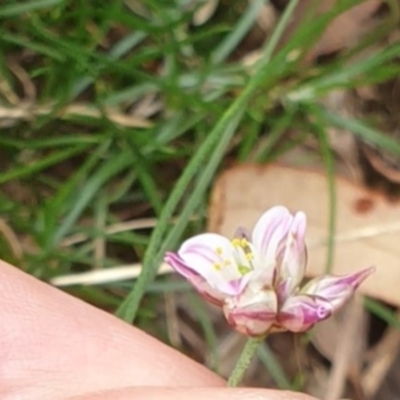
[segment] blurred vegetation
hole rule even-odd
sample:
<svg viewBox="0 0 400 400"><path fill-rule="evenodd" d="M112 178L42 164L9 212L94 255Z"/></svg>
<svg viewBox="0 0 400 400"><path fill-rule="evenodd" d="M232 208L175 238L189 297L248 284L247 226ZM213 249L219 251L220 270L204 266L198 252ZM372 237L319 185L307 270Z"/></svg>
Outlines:
<svg viewBox="0 0 400 400"><path fill-rule="evenodd" d="M150 295L141 303L144 294L188 289L164 277L153 281L165 250L174 248L184 236L204 229L208 193L218 171L225 166L242 162L268 162L312 135L317 138L330 178L333 172L326 130L331 126L344 127L362 139L400 155L400 144L384 135L366 120L344 118L325 107L319 99L342 87L350 89L388 80L399 73L400 43L378 48L374 45L383 35L378 34L324 62L309 66L302 60L333 19L360 1L344 0L317 19L301 24L286 43L279 42L298 1L290 1L273 33L264 38L256 64L244 63L242 55L247 53L245 39L253 27L264 1L221 1L215 14L202 25L194 25L193 16L203 4L195 1L152 0L146 1L46 0L6 1L0 7L0 180L0 257L44 280L63 274L141 262L145 269L135 285L125 283L73 288L73 293L112 312L119 307L119 315L131 322L139 311L141 324L155 316L154 305L159 295ZM285 135L289 127L296 127L296 135ZM203 316L205 330L210 330Z"/></svg>

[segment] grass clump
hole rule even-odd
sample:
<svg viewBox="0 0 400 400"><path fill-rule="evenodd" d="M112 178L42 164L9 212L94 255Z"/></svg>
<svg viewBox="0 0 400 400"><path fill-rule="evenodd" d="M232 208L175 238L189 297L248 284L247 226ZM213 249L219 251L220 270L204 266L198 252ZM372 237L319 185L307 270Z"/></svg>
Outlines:
<svg viewBox="0 0 400 400"><path fill-rule="evenodd" d="M220 3L215 15L198 27L192 20L203 4L196 2L154 0L143 2L118 0L101 4L93 0L72 3L65 0L32 0L27 2L6 1L0 7L0 176L1 256L32 274L46 280L59 274L105 268L128 263L143 262L143 271L130 293L125 285L109 285L76 289L76 294L118 314L127 321L133 321L139 311L146 317L146 307L139 308L143 296L152 286L165 249L174 248L185 233L202 230L206 212L207 194L221 166L237 162L271 160L313 135L319 140L329 177L333 177L332 156L326 131L331 125L345 128L364 139L399 155L399 145L366 122L355 118L345 118L322 105L321 98L338 89L352 90L356 87L387 80L398 74L399 43L378 49L370 39L324 63L312 65L304 63L304 58L329 24L338 16L360 2L354 0L338 1L336 6L320 16L301 24L285 43L281 38L296 11L297 0L289 1L275 28L259 46L257 62L249 65L241 54L247 54L246 39L254 26L265 1ZM299 128L295 136L283 136L290 126ZM331 183L332 215L334 216L334 187ZM371 48L367 56L354 57ZM166 280L165 291L170 290Z"/></svg>

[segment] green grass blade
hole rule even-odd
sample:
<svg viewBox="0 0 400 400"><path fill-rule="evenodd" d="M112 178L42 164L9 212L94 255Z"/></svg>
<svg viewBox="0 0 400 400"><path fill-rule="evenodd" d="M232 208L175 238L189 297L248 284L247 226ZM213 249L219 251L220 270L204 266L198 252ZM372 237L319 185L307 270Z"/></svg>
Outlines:
<svg viewBox="0 0 400 400"><path fill-rule="evenodd" d="M35 10L51 7L55 5L59 4L64 0L34 0L36 1L23 2L19 2L16 4L12 4L0 7L0 17L7 17L14 16L25 13Z"/></svg>
<svg viewBox="0 0 400 400"><path fill-rule="evenodd" d="M50 155L30 164L19 167L16 167L7 172L0 173L0 185L8 181L18 179L24 178L40 171L80 153L87 149L90 146L86 145L81 145L69 148L66 150L62 150L54 152Z"/></svg>
<svg viewBox="0 0 400 400"><path fill-rule="evenodd" d="M313 110L314 114L321 116L328 123L343 129L349 130L362 139L387 151L393 154L400 155L400 142L367 125L363 121L350 118L345 118L324 108L314 105Z"/></svg>
<svg viewBox="0 0 400 400"><path fill-rule="evenodd" d="M264 343L259 347L258 354L259 359L264 365L267 369L269 373L279 388L284 390L288 390L292 389L292 385L287 377L280 364L271 350L267 344L268 343Z"/></svg>
<svg viewBox="0 0 400 400"><path fill-rule="evenodd" d="M161 252L168 243L162 244L165 234L168 228L170 219L194 177L201 171L197 183L184 208L177 223L174 228L176 233L174 239L182 232L183 228L200 201L212 179L212 174L216 169L224 154L224 150L232 138L234 131L232 121L240 118L253 94L262 86L267 87L272 84L278 75L272 73L275 66L272 62L268 67L258 69L246 86L243 91L226 111L195 154L184 171L167 201L160 216L159 221L153 233L143 261L143 269L134 288L117 311L117 315L129 322L134 320L142 297L148 284L154 279L162 256ZM209 159L209 154L213 154L212 165ZM297 3L297 0L292 0L291 3ZM216 154L215 149L221 152Z"/></svg>
<svg viewBox="0 0 400 400"><path fill-rule="evenodd" d="M192 291L187 294L189 296L191 307L195 312L197 314L198 320L202 328L207 345L207 348L211 356L208 365L209 368L217 373L219 362L218 357L218 353L217 349L218 345L217 335L216 333L208 312L202 299L200 299L198 295L193 293Z"/></svg>
<svg viewBox="0 0 400 400"><path fill-rule="evenodd" d="M334 161L326 130L325 132L323 121L317 117L313 126L316 132L319 142L320 151L322 156L325 167L327 177L328 189L328 206L329 212L328 229L327 252L326 266L325 270L327 274L331 273L333 267L335 246L336 220L337 205L336 194L335 172L334 169ZM313 109L312 107L308 108L311 115Z"/></svg>
<svg viewBox="0 0 400 400"><path fill-rule="evenodd" d="M45 248L49 247L60 220L65 213L69 206L71 199L75 200L76 193L80 191L80 185L87 181L90 173L105 155L106 152L109 148L109 142L104 141L101 145L94 149L83 163L69 178L69 179L62 183L55 194L45 202L39 213L39 218L37 222L37 226L42 228L39 231L40 238L39 243Z"/></svg>
<svg viewBox="0 0 400 400"><path fill-rule="evenodd" d="M254 23L259 13L265 2L264 0L256 0L251 2L250 2L248 7L232 31L214 50L211 55L211 62L215 64L219 64L224 61L237 46L240 42L254 25Z"/></svg>
<svg viewBox="0 0 400 400"><path fill-rule="evenodd" d="M394 311L393 311L388 307L384 305L377 301L370 298L364 298L364 305L366 309L390 325L400 330L400 320Z"/></svg>
<svg viewBox="0 0 400 400"><path fill-rule="evenodd" d="M69 213L60 224L58 228L55 232L50 245L52 247L56 246L59 242L70 230L83 211L93 199L99 190L101 188L105 185L107 181L122 171L130 166L132 160L131 153L127 150L120 153L118 157L113 157L106 161L102 166L85 184L79 194L73 207Z"/></svg>

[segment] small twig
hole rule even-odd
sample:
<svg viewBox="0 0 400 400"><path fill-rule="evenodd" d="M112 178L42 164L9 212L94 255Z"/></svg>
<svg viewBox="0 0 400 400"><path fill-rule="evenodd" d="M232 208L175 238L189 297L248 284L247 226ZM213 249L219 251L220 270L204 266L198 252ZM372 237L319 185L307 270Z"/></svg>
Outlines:
<svg viewBox="0 0 400 400"><path fill-rule="evenodd" d="M123 265L99 270L95 270L83 273L63 275L51 279L50 283L56 286L63 287L61 286L84 285L89 285L102 284L126 280L137 278L141 272L142 266L139 264L134 264L130 265ZM170 266L166 264L162 264L158 271L158 275L166 274L173 271Z"/></svg>
<svg viewBox="0 0 400 400"><path fill-rule="evenodd" d="M25 96L24 97L24 101L28 100L29 102L33 102L36 98L36 88L28 73L13 59L9 59L7 62L7 65L10 70L18 79L21 83L22 87L23 87ZM17 102L13 103L16 104Z"/></svg>
<svg viewBox="0 0 400 400"><path fill-rule="evenodd" d="M180 333L180 324L179 319L177 313L177 307L176 298L174 293L166 292L165 294L164 292L165 306L166 321L168 336L169 340L172 346L179 349L182 345L182 341Z"/></svg>
<svg viewBox="0 0 400 400"><path fill-rule="evenodd" d="M396 222L392 224L370 226L363 228L346 232L342 234L338 234L334 236L334 241L337 243L343 243L355 241L365 238L375 237L384 235L388 235L394 233L398 233L400 230L400 222ZM320 239L309 242L309 248L319 247L326 244L326 239Z"/></svg>
<svg viewBox="0 0 400 400"><path fill-rule="evenodd" d="M341 338L338 342L333 360L333 364L330 376L327 383L324 400L338 400L342 394L347 376L351 365L357 362L357 358L359 359L358 351L360 342L364 344L365 334L363 339L363 330L364 312L362 300L359 296L355 295L353 299L347 305L345 318L343 322L344 325Z"/></svg>
<svg viewBox="0 0 400 400"><path fill-rule="evenodd" d="M93 241L94 253L93 251L94 261L94 268L99 269L103 267L103 262L106 256L106 242L104 234L102 234L95 237ZM104 232L106 221L106 214L104 208L106 208L106 201L104 197L101 197L97 204L98 209L97 210L95 220L95 228L97 232Z"/></svg>
<svg viewBox="0 0 400 400"><path fill-rule="evenodd" d="M20 241L15 233L9 225L2 219L0 219L0 232L9 244L10 248L14 255L17 259L21 259L23 255L23 250Z"/></svg>
<svg viewBox="0 0 400 400"><path fill-rule="evenodd" d="M75 103L64 107L57 114L60 119L68 119L75 116L88 117L97 119L106 118L118 125L129 127L144 128L150 127L152 124L149 120L124 114L112 108L106 108L102 111L86 103ZM0 107L0 126L5 124L2 120L7 121L7 126L10 125L10 121L30 121L39 116L50 114L53 110L54 106L53 104L41 105L34 104L25 101L21 101L13 107Z"/></svg>
<svg viewBox="0 0 400 400"><path fill-rule="evenodd" d="M392 327L384 336L383 338L373 351L373 359L364 373L361 382L364 392L367 398L373 398L380 387L395 359L397 357L400 346L400 332L398 328ZM400 318L400 312L398 312L396 317Z"/></svg>
<svg viewBox="0 0 400 400"><path fill-rule="evenodd" d="M142 229L153 228L157 222L157 218L146 218L142 219L137 219L129 221L121 222L111 225L105 228L104 231L107 234L112 234L129 231ZM83 233L79 233L70 236L65 239L61 242L61 246L68 247L85 241L90 239L90 235Z"/></svg>
<svg viewBox="0 0 400 400"><path fill-rule="evenodd" d="M105 234L111 235L117 233L123 232L143 229L154 228L157 223L157 218L145 218L141 219L137 219L129 221L120 222L109 226L104 229ZM65 238L61 243L61 247L68 247L80 243L87 241L92 238L88 234L84 233L78 233ZM193 221L198 219L198 216L194 215L190 220ZM177 220L174 218L170 221L173 223Z"/></svg>

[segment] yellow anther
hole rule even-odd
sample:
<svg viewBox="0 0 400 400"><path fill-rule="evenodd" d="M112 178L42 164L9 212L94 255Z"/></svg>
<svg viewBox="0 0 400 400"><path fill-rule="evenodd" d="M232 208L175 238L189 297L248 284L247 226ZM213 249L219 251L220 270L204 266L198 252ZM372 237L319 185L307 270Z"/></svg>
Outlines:
<svg viewBox="0 0 400 400"><path fill-rule="evenodd" d="M214 269L218 271L222 268L221 264L217 263L214 263L213 266Z"/></svg>
<svg viewBox="0 0 400 400"><path fill-rule="evenodd" d="M232 242L233 246L237 247L241 247L241 243L240 239L236 238L232 240Z"/></svg>
<svg viewBox="0 0 400 400"><path fill-rule="evenodd" d="M246 259L250 261L254 259L254 257L253 253L250 252L245 254Z"/></svg>
<svg viewBox="0 0 400 400"><path fill-rule="evenodd" d="M242 238L240 242L241 247L245 248L248 247L248 242L246 238Z"/></svg>
<svg viewBox="0 0 400 400"><path fill-rule="evenodd" d="M220 247L218 247L215 249L216 253L216 254L221 255L223 253L223 249Z"/></svg>

